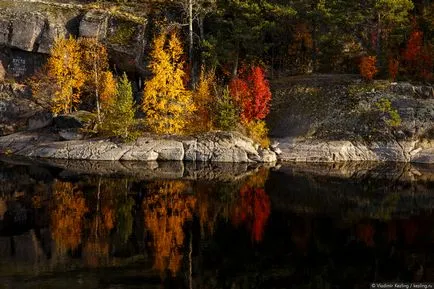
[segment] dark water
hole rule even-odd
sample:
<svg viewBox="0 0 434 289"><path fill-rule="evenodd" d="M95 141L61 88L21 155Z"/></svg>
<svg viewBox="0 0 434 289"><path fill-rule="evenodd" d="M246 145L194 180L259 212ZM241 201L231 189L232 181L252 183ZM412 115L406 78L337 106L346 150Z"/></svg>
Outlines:
<svg viewBox="0 0 434 289"><path fill-rule="evenodd" d="M47 164L7 159L0 163L0 288L213 288L368 288L372 281L434 281L434 167L393 164L289 165L271 169L245 165L220 165L165 163L160 164L61 162Z"/></svg>

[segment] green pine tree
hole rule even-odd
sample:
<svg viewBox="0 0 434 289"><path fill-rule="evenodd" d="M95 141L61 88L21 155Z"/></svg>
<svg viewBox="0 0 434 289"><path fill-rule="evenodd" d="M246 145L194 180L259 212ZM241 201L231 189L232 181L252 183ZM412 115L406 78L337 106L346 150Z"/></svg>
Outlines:
<svg viewBox="0 0 434 289"><path fill-rule="evenodd" d="M135 114L136 110L133 96L131 84L124 72L117 86L117 92L114 104L110 107L102 125L102 133L106 135L118 137L124 140L133 140L138 136L138 132L135 129L136 120L135 119Z"/></svg>

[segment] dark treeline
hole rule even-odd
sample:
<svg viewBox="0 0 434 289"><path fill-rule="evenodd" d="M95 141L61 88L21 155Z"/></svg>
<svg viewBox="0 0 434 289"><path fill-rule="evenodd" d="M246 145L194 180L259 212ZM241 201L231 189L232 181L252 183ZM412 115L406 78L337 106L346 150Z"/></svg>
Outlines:
<svg viewBox="0 0 434 289"><path fill-rule="evenodd" d="M233 76L244 63L266 64L271 77L287 74L296 74L313 72L358 73L360 62L363 56L374 56L379 77L424 79L431 80L433 67L432 50L433 46L434 4L429 0L260 0L181 0L121 1L114 1L119 5L140 7L146 11L150 20L150 33L153 34L165 24L169 26L178 24L184 31L184 41L196 76L202 64L216 68L222 75Z"/></svg>

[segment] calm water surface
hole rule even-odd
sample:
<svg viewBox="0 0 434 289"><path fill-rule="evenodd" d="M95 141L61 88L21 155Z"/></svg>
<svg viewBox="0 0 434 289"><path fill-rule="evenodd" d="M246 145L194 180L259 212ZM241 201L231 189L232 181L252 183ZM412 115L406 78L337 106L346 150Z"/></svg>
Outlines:
<svg viewBox="0 0 434 289"><path fill-rule="evenodd" d="M371 281L434 281L434 167L393 164L287 165L272 169L239 165L216 165L169 163L147 165L73 162L45 164L6 159L0 162L0 288L87 288L231 288L368 288Z"/></svg>

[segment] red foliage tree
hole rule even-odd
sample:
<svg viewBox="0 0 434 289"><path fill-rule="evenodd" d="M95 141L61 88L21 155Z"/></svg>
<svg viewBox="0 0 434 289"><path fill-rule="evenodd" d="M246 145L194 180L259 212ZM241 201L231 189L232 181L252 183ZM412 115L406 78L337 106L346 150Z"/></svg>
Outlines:
<svg viewBox="0 0 434 289"><path fill-rule="evenodd" d="M416 61L419 57L421 53L423 45L423 32L416 30L414 30L411 34L408 40L406 49L404 51L402 56L405 61L411 62Z"/></svg>
<svg viewBox="0 0 434 289"><path fill-rule="evenodd" d="M432 46L428 45L424 45L423 36L424 38L423 32L419 30L415 29L414 30L409 37L406 48L402 53L402 57L406 64L407 71L409 74L416 75L424 79L429 81L433 79L434 62L433 57L433 50Z"/></svg>
<svg viewBox="0 0 434 289"><path fill-rule="evenodd" d="M254 66L245 73L240 73L240 75L232 80L229 85L230 92L235 101L238 103L241 108L241 116L242 120L249 122L253 120L260 120L265 118L269 111L269 105L272 96L267 79L266 81L264 70L258 66Z"/></svg>

